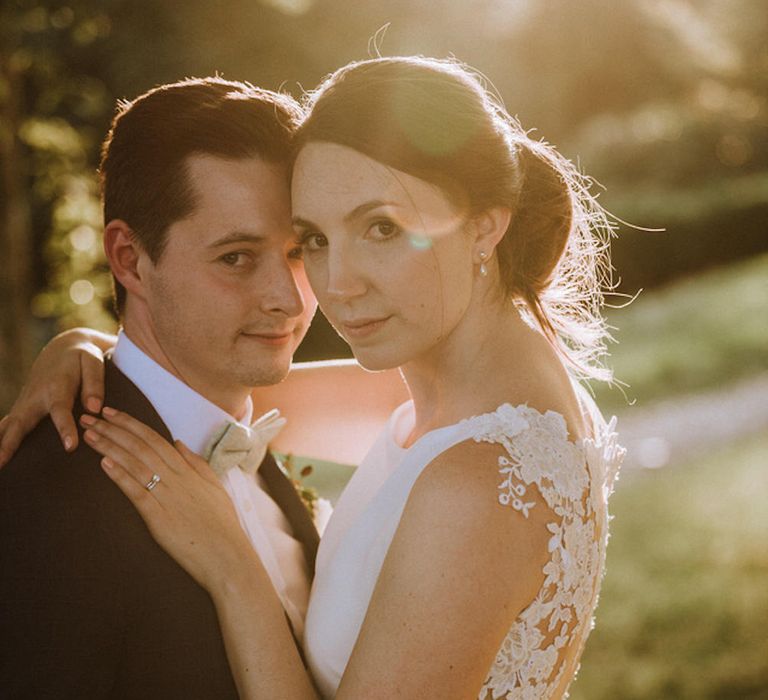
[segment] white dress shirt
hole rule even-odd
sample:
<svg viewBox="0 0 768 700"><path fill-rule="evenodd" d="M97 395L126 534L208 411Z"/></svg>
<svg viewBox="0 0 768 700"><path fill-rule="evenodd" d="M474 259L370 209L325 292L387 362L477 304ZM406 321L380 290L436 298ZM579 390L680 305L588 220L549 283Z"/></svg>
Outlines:
<svg viewBox="0 0 768 700"><path fill-rule="evenodd" d="M229 470L221 479L223 486L232 499L243 527L267 571L288 615L297 637L301 640L308 601L310 584L302 544L293 537L291 527L284 514L266 491L261 477L249 475L238 468ZM166 370L135 345L124 332L120 330L112 359L117 368L131 380L147 398L167 427L173 438L183 441L194 453L203 454L212 437L228 422L240 422L245 425L251 425L253 407L249 396L242 419L238 421Z"/></svg>

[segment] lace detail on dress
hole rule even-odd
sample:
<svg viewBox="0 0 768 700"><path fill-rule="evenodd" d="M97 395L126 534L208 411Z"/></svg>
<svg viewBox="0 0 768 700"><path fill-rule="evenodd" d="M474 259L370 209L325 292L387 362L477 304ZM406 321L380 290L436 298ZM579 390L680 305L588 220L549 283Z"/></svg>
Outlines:
<svg viewBox="0 0 768 700"><path fill-rule="evenodd" d="M573 676L583 645L592 626L592 614L596 605L607 540L607 499L625 451L616 444L615 418L595 440L587 439L577 445L569 440L565 420L560 414L550 411L544 414L526 406L514 407L506 403L494 412L470 419L474 441L501 444L505 450L497 462L501 477L498 500L502 505L510 506L527 518L535 504L530 495L531 488L537 488L554 517L546 526L551 534L548 545L550 557L543 569L545 580L533 602L518 616L499 650L479 698L519 698L526 700L549 698L560 687L566 673Z"/></svg>

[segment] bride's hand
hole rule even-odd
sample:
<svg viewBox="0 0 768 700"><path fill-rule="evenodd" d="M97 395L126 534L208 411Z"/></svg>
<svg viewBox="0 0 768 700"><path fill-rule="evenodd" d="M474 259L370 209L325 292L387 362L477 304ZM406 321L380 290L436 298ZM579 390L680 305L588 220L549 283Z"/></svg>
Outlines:
<svg viewBox="0 0 768 700"><path fill-rule="evenodd" d="M256 555L240 524L232 502L207 462L178 441L173 446L146 425L126 414L104 407L102 419L84 414L80 420L85 429L84 439L94 450L103 455L102 468L132 502L146 523L154 539L202 586L212 593L225 584L228 578L246 566Z"/></svg>
<svg viewBox="0 0 768 700"><path fill-rule="evenodd" d="M103 352L115 345L115 337L85 328L76 328L59 334L44 347L32 366L28 380L7 416L0 421L0 468L9 461L25 436L49 413L65 448L69 452L78 446L78 434L72 412L74 401L80 388L81 402L86 409L95 413L100 410L104 397L104 367Z"/></svg>

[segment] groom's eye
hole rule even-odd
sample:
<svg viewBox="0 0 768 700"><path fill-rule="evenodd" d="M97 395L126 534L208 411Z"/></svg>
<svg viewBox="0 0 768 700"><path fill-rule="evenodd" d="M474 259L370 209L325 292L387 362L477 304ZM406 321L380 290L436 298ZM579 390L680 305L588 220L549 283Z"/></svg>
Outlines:
<svg viewBox="0 0 768 700"><path fill-rule="evenodd" d="M304 251L302 245L297 245L289 251L288 256L289 258L293 259L302 260Z"/></svg>
<svg viewBox="0 0 768 700"><path fill-rule="evenodd" d="M302 248L303 249L309 252L315 252L327 247L328 241L324 235L315 231L306 231L299 236L299 243Z"/></svg>
<svg viewBox="0 0 768 700"><path fill-rule="evenodd" d="M219 257L219 260L229 267L240 267L247 263L247 254L243 252L230 252Z"/></svg>

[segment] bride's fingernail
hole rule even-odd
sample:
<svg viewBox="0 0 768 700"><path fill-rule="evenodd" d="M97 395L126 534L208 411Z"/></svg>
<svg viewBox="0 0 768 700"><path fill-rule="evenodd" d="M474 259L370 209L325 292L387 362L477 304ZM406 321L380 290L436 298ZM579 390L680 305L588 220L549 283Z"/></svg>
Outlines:
<svg viewBox="0 0 768 700"><path fill-rule="evenodd" d="M80 422L85 425L90 426L95 425L97 421L94 417L87 414L83 414L80 419Z"/></svg>
<svg viewBox="0 0 768 700"><path fill-rule="evenodd" d="M97 442L99 439L99 434L94 431L90 430L86 430L84 434L85 439L91 442Z"/></svg>
<svg viewBox="0 0 768 700"><path fill-rule="evenodd" d="M103 414L110 417L115 416L118 412L114 409L110 407L105 407L101 410Z"/></svg>
<svg viewBox="0 0 768 700"><path fill-rule="evenodd" d="M101 461L102 466L106 469L109 470L113 469L115 465L114 464L110 458L106 457L104 457Z"/></svg>

